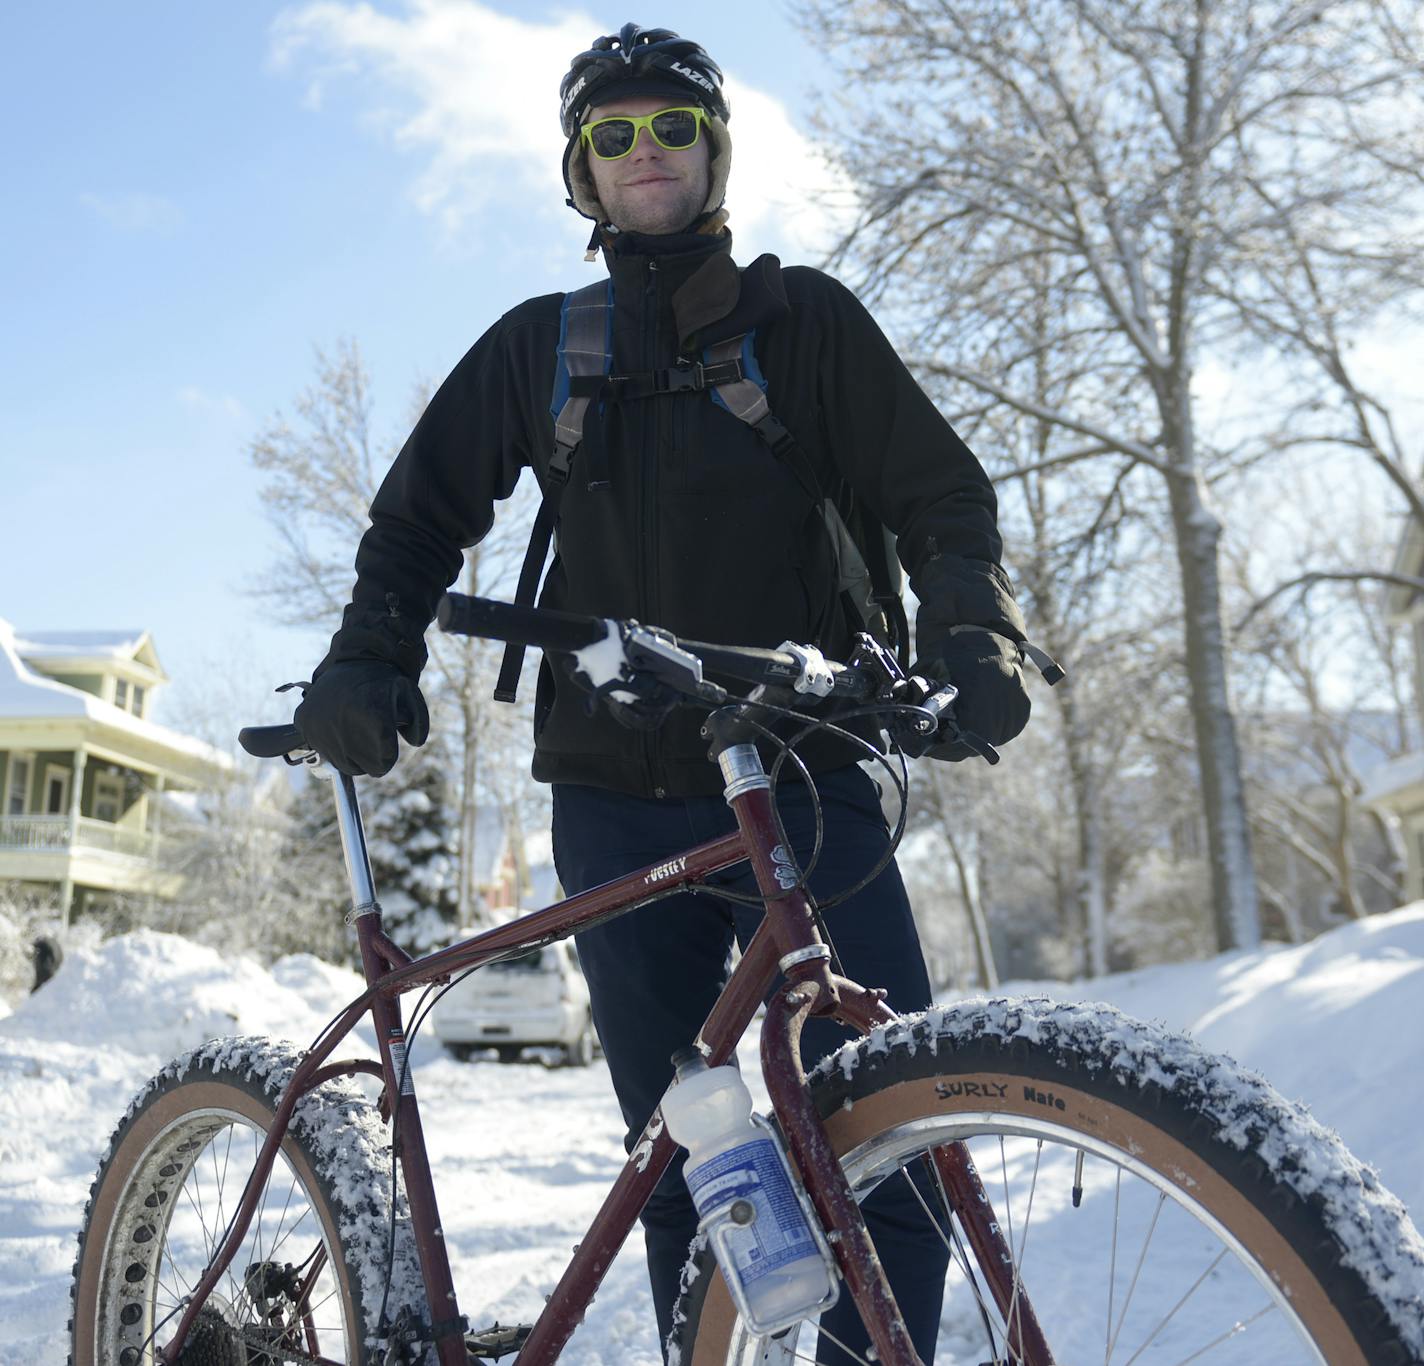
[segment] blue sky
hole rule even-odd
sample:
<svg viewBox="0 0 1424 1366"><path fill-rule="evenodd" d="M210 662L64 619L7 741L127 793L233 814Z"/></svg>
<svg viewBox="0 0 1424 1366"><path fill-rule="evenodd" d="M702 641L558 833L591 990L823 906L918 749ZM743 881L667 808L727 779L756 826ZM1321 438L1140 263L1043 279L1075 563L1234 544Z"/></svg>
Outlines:
<svg viewBox="0 0 1424 1366"><path fill-rule="evenodd" d="M171 676L170 712L185 712L217 679L270 717L270 685L309 672L326 637L268 624L243 587L273 565L276 541L262 517L247 449L252 436L312 380L314 347L357 339L374 377L377 432L398 442L416 382L440 379L495 316L525 296L585 283L585 222L563 206L555 100L558 76L573 51L630 16L604 8L434 0L345 3L121 6L51 2L9 8L0 31L0 124L7 188L0 257L0 615L22 629L148 627ZM729 199L743 259L763 249L810 260L824 235L800 188L824 178L797 129L826 73L779 6L727 0L688 19L676 10L640 16L698 37L728 71L739 154Z"/></svg>

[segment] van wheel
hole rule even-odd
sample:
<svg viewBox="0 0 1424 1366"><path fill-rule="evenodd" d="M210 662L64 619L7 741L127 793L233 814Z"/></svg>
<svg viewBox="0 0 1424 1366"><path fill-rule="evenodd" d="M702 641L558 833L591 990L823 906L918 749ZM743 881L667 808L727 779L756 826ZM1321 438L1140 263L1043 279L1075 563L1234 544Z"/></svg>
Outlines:
<svg viewBox="0 0 1424 1366"><path fill-rule="evenodd" d="M564 1065L572 1067L587 1067L593 1062L595 1038L591 1019L586 1019L579 1035L574 1041L564 1046L563 1057Z"/></svg>
<svg viewBox="0 0 1424 1366"><path fill-rule="evenodd" d="M461 1062L469 1062L475 1050L471 1044L445 1043L446 1049L455 1060Z"/></svg>

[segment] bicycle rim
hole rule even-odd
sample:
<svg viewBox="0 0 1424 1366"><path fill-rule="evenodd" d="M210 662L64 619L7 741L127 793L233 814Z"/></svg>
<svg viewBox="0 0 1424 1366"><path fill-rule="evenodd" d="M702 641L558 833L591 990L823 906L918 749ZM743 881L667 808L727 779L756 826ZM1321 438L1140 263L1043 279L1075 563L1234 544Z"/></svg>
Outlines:
<svg viewBox="0 0 1424 1366"><path fill-rule="evenodd" d="M1230 1061L1202 1054L1190 1041L1103 1008L993 1002L915 1017L846 1047L812 1078L818 1110L859 1200L886 1181L904 1183L923 1218L921 1247L937 1239L952 1255L933 1366L1015 1363L1005 1322L1026 1294L1059 1366L1170 1366L1198 1362L1222 1366L1399 1366L1419 1360L1410 1292L1424 1270L1424 1246L1398 1202L1319 1125ZM678 1366L816 1361L816 1324L776 1340L757 1340L742 1325L705 1248L689 1263L671 1345ZM929 1172L924 1154L951 1141L967 1144L1015 1265L1010 1305L997 1304ZM827 1351L823 1360L864 1360Z"/></svg>
<svg viewBox="0 0 1424 1366"><path fill-rule="evenodd" d="M103 1210L103 1245L91 1292L94 1366L145 1366L175 1329L180 1314L227 1229L266 1134L267 1115L259 1104L241 1097L214 1095L207 1104L188 1104L137 1147L116 1153L127 1169L111 1172L118 1189L111 1208ZM201 1345L214 1361L243 1360L238 1343L248 1362L322 1361L346 1363L359 1361L359 1322L345 1272L338 1232L324 1192L303 1155L289 1142L280 1150L241 1247L206 1303L189 1336L189 1346ZM207 1083L206 1091L226 1090Z"/></svg>
<svg viewBox="0 0 1424 1366"><path fill-rule="evenodd" d="M959 1115L952 1122L911 1121L875 1136L842 1159L858 1199L887 1179L902 1181L932 1147L966 1140L1003 1228L1010 1234L1023 1289L1031 1297L1058 1361L1165 1366L1200 1361L1227 1366L1329 1366L1280 1286L1216 1217L1138 1159L1045 1122L986 1114ZM977 1268L963 1262L963 1240L932 1204L925 1214L943 1229L954 1260L948 1281L935 1366L980 1366L982 1362L1012 1363L1005 1315L994 1302ZM816 1327L809 1324L775 1342L756 1338L738 1321L726 1361L741 1366L771 1366L816 1359ZM1075 1242L1076 1263L1066 1269L1043 1256L1046 1228L1066 1219L1088 1232ZM1071 1207L1079 1151L1085 1154L1082 1204Z"/></svg>

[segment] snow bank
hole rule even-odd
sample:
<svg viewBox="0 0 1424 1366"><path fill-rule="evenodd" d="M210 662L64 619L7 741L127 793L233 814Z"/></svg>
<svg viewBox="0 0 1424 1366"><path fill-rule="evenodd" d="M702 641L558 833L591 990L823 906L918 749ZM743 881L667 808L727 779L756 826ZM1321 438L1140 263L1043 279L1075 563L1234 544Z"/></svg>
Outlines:
<svg viewBox="0 0 1424 1366"><path fill-rule="evenodd" d="M306 955L281 961L270 973L249 957L230 957L173 935L141 931L69 953L59 974L0 1022L0 1035L119 1049L164 1061L211 1038L240 1033L276 1033L305 1043L326 1021L363 988L359 977Z"/></svg>
<svg viewBox="0 0 1424 1366"><path fill-rule="evenodd" d="M266 1033L304 1044L360 990L358 977L303 954L270 969L162 934L139 933L70 954L57 977L0 1022L0 1339L3 1366L45 1366L65 1358L69 1279L76 1230L99 1155L134 1093L171 1058L216 1034ZM1206 1048L1231 1054L1291 1098L1304 1101L1418 1216L1424 1209L1424 1166L1418 1159L1418 1136L1424 1129L1424 1094L1415 1086L1424 1036L1424 904L1342 928L1307 945L1146 970L1079 984L1033 983L1033 993L1061 1000L1106 1000L1130 1014L1193 1033ZM425 1039L411 1054L461 1307L476 1325L532 1319L625 1160L622 1127L605 1068L547 1070L536 1065L456 1064ZM641 1237L635 1234L616 1261L567 1354L582 1366L658 1366L661 1360L648 1306ZM764 1104L753 1037L740 1053L745 1077Z"/></svg>

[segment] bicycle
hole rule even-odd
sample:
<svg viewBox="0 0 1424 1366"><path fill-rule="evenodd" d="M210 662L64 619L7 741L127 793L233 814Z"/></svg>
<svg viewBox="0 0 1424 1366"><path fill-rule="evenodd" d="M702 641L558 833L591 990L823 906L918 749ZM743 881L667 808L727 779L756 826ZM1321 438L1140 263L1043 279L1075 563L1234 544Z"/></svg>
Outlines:
<svg viewBox="0 0 1424 1366"><path fill-rule="evenodd" d="M414 961L382 932L352 779L325 770L292 725L244 730L250 754L313 765L333 782L366 989L304 1051L266 1039L212 1040L167 1066L132 1103L99 1167L80 1235L71 1319L73 1366L248 1362L467 1363L517 1355L519 1366L548 1366L559 1358L675 1148L655 1112L536 1322L471 1332L457 1305L407 1052L438 988L486 963L536 948L749 859L765 902L765 917L695 1041L710 1065L725 1062L766 999L760 1054L775 1121L844 1294L854 1298L881 1364L917 1364L857 1206L882 1180L908 1180L954 1265L936 1361L1015 1366L1199 1361L1383 1366L1424 1360L1424 1246L1400 1204L1310 1116L1228 1060L1204 1055L1186 1038L1099 1007L1024 1000L973 1001L900 1020L873 991L835 973L804 879L781 842L772 781L800 738L782 739L770 774L756 749L776 719L818 729L815 706L839 700L880 715L905 758L951 727L953 691L916 684L867 635L846 664L799 646L768 650L695 644L635 623L582 618L450 595L440 609L444 629L530 645L573 659L595 695L625 706L702 705L736 832ZM749 1328L702 1232L690 1252L668 1358L681 1366L810 1360L814 1322L759 1335ZM861 1034L805 1075L796 1050L801 1024L812 1012L831 1013ZM338 1044L367 1013L374 1022L381 1060L329 1061ZM407 1033L398 998L424 987ZM381 1084L375 1104L355 1082L364 1074ZM708 674L753 687L736 698Z"/></svg>

